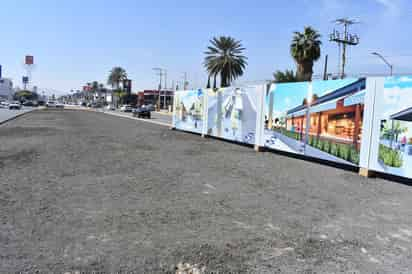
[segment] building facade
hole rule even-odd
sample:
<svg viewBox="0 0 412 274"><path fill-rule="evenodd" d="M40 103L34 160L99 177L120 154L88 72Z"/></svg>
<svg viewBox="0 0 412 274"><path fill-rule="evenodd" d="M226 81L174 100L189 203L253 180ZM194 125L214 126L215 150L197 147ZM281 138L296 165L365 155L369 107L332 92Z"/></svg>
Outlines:
<svg viewBox="0 0 412 274"><path fill-rule="evenodd" d="M0 78L0 97L8 99L13 95L13 83L11 79L4 78Z"/></svg>

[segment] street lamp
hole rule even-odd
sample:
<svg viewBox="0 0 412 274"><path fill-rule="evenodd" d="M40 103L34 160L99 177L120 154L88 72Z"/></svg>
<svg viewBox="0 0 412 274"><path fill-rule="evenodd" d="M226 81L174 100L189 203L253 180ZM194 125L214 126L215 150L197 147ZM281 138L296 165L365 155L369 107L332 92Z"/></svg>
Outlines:
<svg viewBox="0 0 412 274"><path fill-rule="evenodd" d="M388 62L382 55L376 52L373 52L372 55L374 55L381 59L384 63L390 67L390 76L393 76L393 65Z"/></svg>

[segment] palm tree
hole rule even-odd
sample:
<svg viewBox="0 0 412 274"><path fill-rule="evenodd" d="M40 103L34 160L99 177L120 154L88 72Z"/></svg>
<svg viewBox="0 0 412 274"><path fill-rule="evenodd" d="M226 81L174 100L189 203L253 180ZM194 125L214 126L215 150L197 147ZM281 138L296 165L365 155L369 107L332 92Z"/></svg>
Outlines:
<svg viewBox="0 0 412 274"><path fill-rule="evenodd" d="M312 79L314 62L319 59L321 55L321 51L320 47L322 43L320 39L321 35L315 30L311 27L305 27L303 33L295 32L290 46L290 50L291 54L295 61L297 65L297 77L299 81L311 81Z"/></svg>
<svg viewBox="0 0 412 274"><path fill-rule="evenodd" d="M277 70L273 75L275 80L273 81L276 83L281 83L296 82L298 81L297 76L294 72L293 70L285 70L285 72L284 72Z"/></svg>
<svg viewBox="0 0 412 274"><path fill-rule="evenodd" d="M113 94L114 96L116 93L119 98L120 100L121 95L120 84L121 82L127 79L127 74L125 70L123 68L119 67L114 67L110 72L108 79L108 84L112 86L113 89L117 89L116 90ZM118 104L117 99L115 105L117 106Z"/></svg>
<svg viewBox="0 0 412 274"><path fill-rule="evenodd" d="M108 79L108 84L112 86L114 88L118 89L120 88L120 84L122 81L127 79L127 75L126 71L122 68L120 67L114 67L110 72Z"/></svg>
<svg viewBox="0 0 412 274"><path fill-rule="evenodd" d="M205 53L206 57L205 58L204 65L208 72L209 77L214 76L214 81L216 84L216 78L219 73L220 76L221 86L226 87L230 85L232 81L243 75L244 70L247 64L247 58L242 54L245 49L240 42L231 37L221 36L219 37L215 37L210 41L211 45L207 47L209 48Z"/></svg>

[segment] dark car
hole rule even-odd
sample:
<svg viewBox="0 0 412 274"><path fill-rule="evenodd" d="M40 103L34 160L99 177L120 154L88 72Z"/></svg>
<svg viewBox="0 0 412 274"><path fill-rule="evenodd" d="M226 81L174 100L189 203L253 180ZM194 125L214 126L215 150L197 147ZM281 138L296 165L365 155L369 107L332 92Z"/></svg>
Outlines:
<svg viewBox="0 0 412 274"><path fill-rule="evenodd" d="M139 107L141 108L134 109L133 112L133 116L139 118L146 118L150 119L151 117L151 113L150 109L149 109L145 107Z"/></svg>

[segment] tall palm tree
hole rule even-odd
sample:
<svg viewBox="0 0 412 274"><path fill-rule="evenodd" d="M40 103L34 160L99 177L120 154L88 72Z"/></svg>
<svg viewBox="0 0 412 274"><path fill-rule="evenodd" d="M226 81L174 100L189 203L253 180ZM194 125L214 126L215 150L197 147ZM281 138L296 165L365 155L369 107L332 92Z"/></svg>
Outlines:
<svg viewBox="0 0 412 274"><path fill-rule="evenodd" d="M121 82L127 79L127 74L125 70L123 68L119 67L114 67L110 72L108 79L108 84L111 85L113 89L115 89L117 90L113 93L113 98L115 98L114 94L118 94L115 96L118 97L119 101L121 97L120 84ZM118 101L116 97L116 100L115 104L116 106L118 105Z"/></svg>
<svg viewBox="0 0 412 274"><path fill-rule="evenodd" d="M315 30L311 27L305 27L303 32L295 32L290 46L290 50L291 54L295 61L297 65L297 77L299 81L311 81L313 73L313 66L315 61L319 60L321 53L321 49L320 47L322 43L320 39L321 35Z"/></svg>
<svg viewBox="0 0 412 274"><path fill-rule="evenodd" d="M219 37L215 37L210 41L211 45L207 47L209 48L205 53L206 57L205 58L204 65L210 76L214 75L214 80L216 83L216 78L219 73L220 76L221 86L226 87L230 85L232 81L243 75L244 70L247 64L247 57L242 55L245 48L242 46L241 41L238 41L231 37L221 36Z"/></svg>
<svg viewBox="0 0 412 274"><path fill-rule="evenodd" d="M114 67L110 72L107 83L112 86L114 88L118 89L120 88L120 84L122 81L127 79L127 74L125 70L123 68L119 67Z"/></svg>

